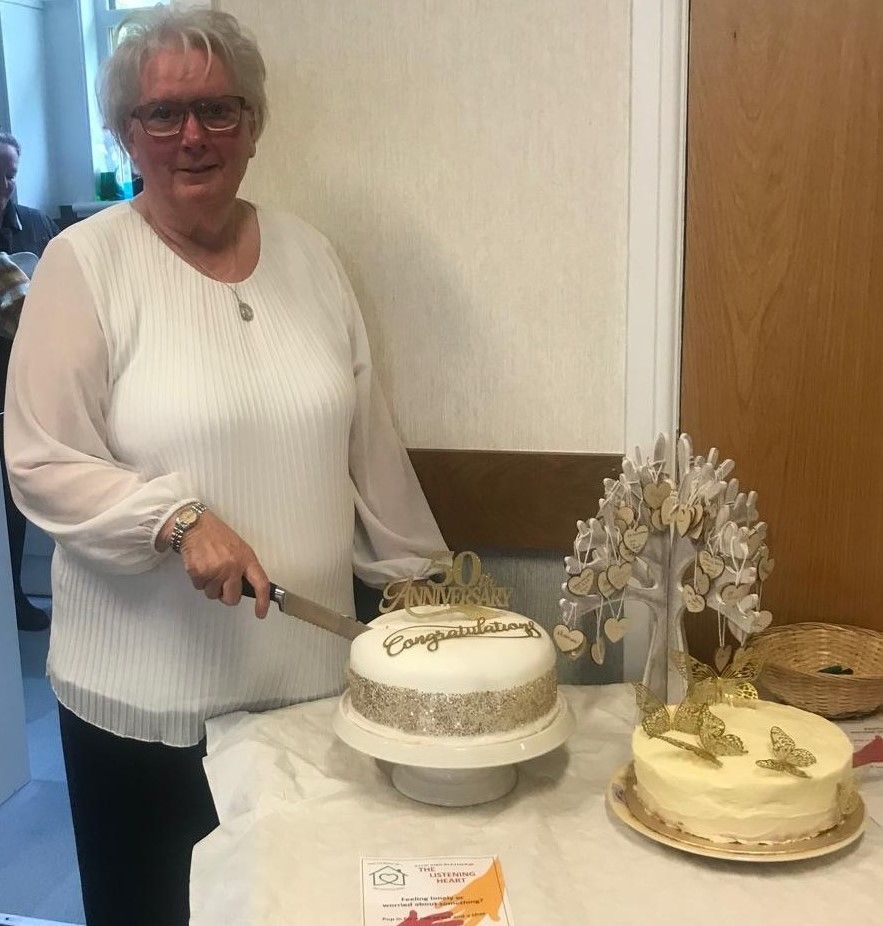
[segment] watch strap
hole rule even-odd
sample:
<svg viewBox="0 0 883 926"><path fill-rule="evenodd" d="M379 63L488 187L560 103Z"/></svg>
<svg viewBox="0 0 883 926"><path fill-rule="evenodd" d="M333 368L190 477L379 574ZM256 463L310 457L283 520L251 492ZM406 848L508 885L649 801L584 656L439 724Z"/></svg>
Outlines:
<svg viewBox="0 0 883 926"><path fill-rule="evenodd" d="M207 506L201 502L194 502L185 506L181 510L175 520L169 541L169 547L177 553L181 553L181 547L184 536L198 521L200 515L207 510ZM186 520L181 516L187 511L196 513L196 518L192 520Z"/></svg>

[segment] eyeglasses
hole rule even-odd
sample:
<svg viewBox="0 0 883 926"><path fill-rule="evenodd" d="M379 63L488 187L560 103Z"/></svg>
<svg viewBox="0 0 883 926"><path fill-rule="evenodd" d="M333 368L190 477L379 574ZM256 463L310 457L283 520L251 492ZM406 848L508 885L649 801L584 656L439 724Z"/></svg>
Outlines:
<svg viewBox="0 0 883 926"><path fill-rule="evenodd" d="M131 115L140 122L145 132L152 137L169 137L178 134L182 128L189 112L193 113L203 128L211 132L220 132L232 130L240 124L243 110L249 108L245 98L238 96L220 96L216 97L198 99L187 102L168 100L155 101L140 105L134 109Z"/></svg>

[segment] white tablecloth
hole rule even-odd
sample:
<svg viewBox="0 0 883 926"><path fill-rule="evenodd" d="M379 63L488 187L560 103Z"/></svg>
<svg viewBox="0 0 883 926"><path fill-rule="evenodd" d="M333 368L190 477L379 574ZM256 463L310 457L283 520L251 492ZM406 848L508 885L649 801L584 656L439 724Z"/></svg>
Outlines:
<svg viewBox="0 0 883 926"><path fill-rule="evenodd" d="M498 855L502 863L517 926L581 926L594 923L630 926L746 926L753 921L788 926L883 923L883 829L872 820L860 842L836 855L804 862L765 865L710 860L681 853L640 837L610 815L603 796L611 773L629 759L634 701L630 686L563 687L577 718L577 729L565 747L521 766L518 786L507 798L475 808L446 809L420 805L396 793L374 760L357 753L336 739L330 727L336 699L255 715L232 715L209 722L206 768L221 823L194 851L191 881L192 926L357 926L361 923L359 862L362 856L402 858L461 855Z"/></svg>

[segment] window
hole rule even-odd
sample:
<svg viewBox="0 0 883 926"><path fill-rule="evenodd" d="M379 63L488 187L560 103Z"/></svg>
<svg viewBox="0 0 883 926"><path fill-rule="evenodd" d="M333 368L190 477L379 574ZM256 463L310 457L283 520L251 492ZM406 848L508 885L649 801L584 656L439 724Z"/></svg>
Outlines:
<svg viewBox="0 0 883 926"><path fill-rule="evenodd" d="M93 167L96 179L96 194L101 200L132 196L132 166L129 157L113 140L108 132L104 131L98 107L95 87L99 68L115 47L117 37L115 31L125 18L134 11L151 9L160 3L168 6L171 0L155 0L151 3L144 0L80 0L83 20L84 53L87 79L88 107L91 131Z"/></svg>
<svg viewBox="0 0 883 926"><path fill-rule="evenodd" d="M96 33L99 42L98 55L100 63L108 57L114 46L114 30L131 12L141 10L148 10L158 5L169 5L171 0L156 0L152 3L146 3L142 0L93 0L95 8Z"/></svg>

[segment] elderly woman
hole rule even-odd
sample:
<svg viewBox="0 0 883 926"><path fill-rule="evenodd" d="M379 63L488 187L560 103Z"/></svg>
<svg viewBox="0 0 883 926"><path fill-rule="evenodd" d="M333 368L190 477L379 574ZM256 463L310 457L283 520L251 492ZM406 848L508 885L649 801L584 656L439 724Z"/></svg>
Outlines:
<svg viewBox="0 0 883 926"><path fill-rule="evenodd" d="M264 66L258 50L231 16L217 12L156 10L131 25L102 76L102 104L106 123L130 152L144 179L144 194L68 229L50 244L33 280L13 353L6 410L6 447L15 498L29 518L58 540L53 567L53 615L48 673L57 696L88 924L185 924L191 847L218 823L201 765L205 719L230 711L268 709L339 692L349 645L326 632L269 610L268 578L333 608L353 614L352 571L370 584L427 572L429 555L445 547L372 375L366 332L350 286L327 240L296 217L266 211L236 197L265 121ZM243 576L256 588L257 602L240 601Z"/></svg>

